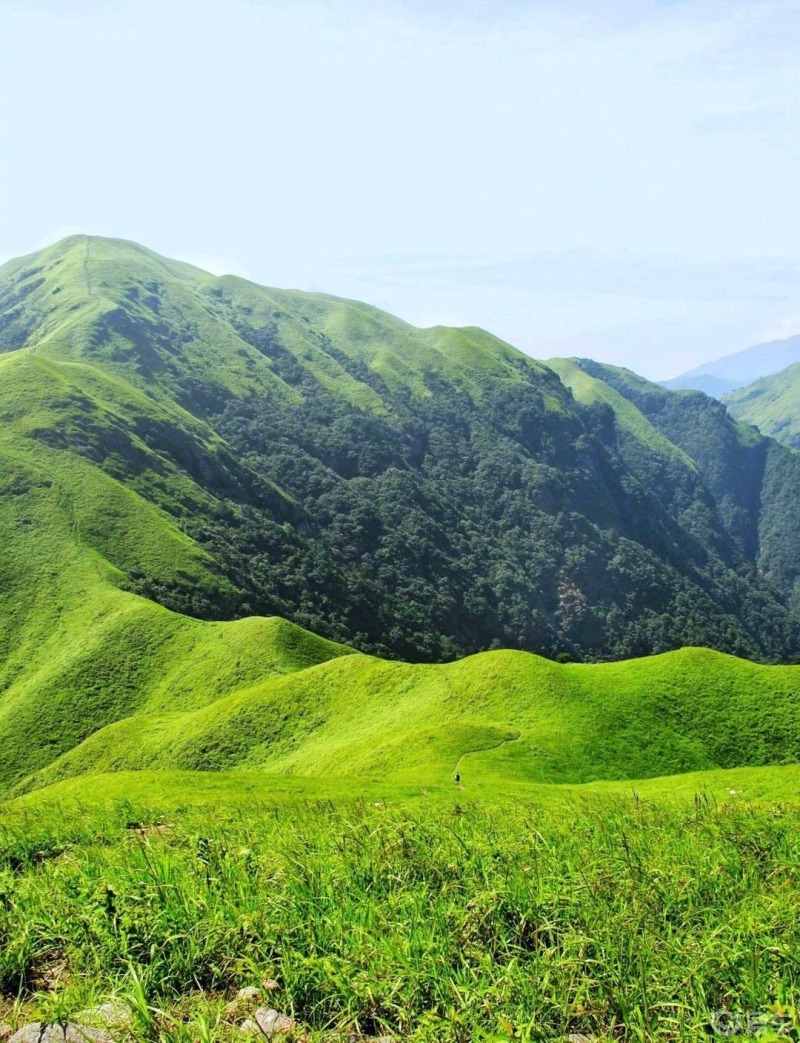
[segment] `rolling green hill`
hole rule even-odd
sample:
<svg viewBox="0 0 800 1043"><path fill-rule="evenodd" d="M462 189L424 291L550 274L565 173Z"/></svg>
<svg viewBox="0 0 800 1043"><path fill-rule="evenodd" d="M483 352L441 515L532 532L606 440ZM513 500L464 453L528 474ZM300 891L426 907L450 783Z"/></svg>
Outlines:
<svg viewBox="0 0 800 1043"><path fill-rule="evenodd" d="M310 635L277 632L299 657L331 658L289 673L280 655L265 656L263 679L226 689L215 653L225 638L213 624L204 642L191 645L181 633L186 667L160 672L130 700L132 714L98 729L17 788L40 787L72 776L117 771L263 769L274 776L379 781L385 785L441 787L457 769L469 780L481 779L488 793L513 783L581 783L602 779L617 780L750 765L785 764L800 760L800 727L796 712L800 681L800 667L765 667L695 648L617 664L561 665L519 651L490 652L442 666L393 663L317 647ZM5 782L13 781L14 761L2 763ZM276 640L262 621L260 642ZM167 654L175 662L177 640Z"/></svg>
<svg viewBox="0 0 800 1043"><path fill-rule="evenodd" d="M730 413L737 418L758 427L763 433L794 449L800 449L800 363L796 363L774 375L762 378L727 396L724 401Z"/></svg>

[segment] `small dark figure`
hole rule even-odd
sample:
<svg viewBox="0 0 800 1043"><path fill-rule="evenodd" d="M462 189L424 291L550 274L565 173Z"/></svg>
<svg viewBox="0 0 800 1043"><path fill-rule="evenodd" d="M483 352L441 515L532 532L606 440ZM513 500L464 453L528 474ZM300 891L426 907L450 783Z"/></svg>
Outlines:
<svg viewBox="0 0 800 1043"><path fill-rule="evenodd" d="M460 783L461 779L460 775L457 771L454 776L454 780L456 783Z"/></svg>

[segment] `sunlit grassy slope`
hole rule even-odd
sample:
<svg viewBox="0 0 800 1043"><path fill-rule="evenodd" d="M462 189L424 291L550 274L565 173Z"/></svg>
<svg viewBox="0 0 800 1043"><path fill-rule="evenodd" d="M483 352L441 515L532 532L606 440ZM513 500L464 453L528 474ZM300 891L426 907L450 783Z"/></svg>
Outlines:
<svg viewBox="0 0 800 1043"><path fill-rule="evenodd" d="M0 348L20 348L35 329L38 353L54 358L97 362L130 380L133 372L141 387L165 400L189 390L180 383L184 368L190 365L194 383L208 394L228 392L243 397L278 385L285 394L292 391L275 371L274 359L243 336L270 326L303 367L361 404L382 411L381 398L334 358L364 359L385 377L389 385L402 385L422 395L430 394L423 378L431 374L477 393L477 373L512 375L523 367L547 379L547 369L483 330L436 327L422 331L370 305L320 294L267 289L234 276L218 278L189 265L169 260L133 242L75 235L43 251L0 266L0 310L6 312L0 332Z"/></svg>
<svg viewBox="0 0 800 1043"><path fill-rule="evenodd" d="M725 403L730 412L739 419L755 425L764 433L795 449L800 449L800 363L795 363L779 373L758 380L726 396Z"/></svg>
<svg viewBox="0 0 800 1043"><path fill-rule="evenodd" d="M446 666L413 666L357 655L337 656L288 674L281 658L255 663L252 648L275 639L266 620L230 625L230 656L245 627L250 628L250 642L243 640L237 667L243 676L233 684L215 657L226 637L220 624L192 624L207 630L188 638L176 618L173 642L147 657L152 671L138 676L139 687L128 695L128 713L115 715L105 707L108 723L27 779L24 787L41 786L75 775L134 770L219 770L261 768L273 775L354 780L356 792L364 781L409 787L440 787L458 770L466 781L479 779L488 790L529 783L582 783L600 779L630 779L709 769L800 761L800 725L795 714L800 668L761 667L705 650L689 649L645 660L591 666L559 665L521 652L486 653ZM252 673L259 665L267 675L253 684ZM291 634L300 645L315 639ZM315 648L319 660L329 650Z"/></svg>
<svg viewBox="0 0 800 1043"><path fill-rule="evenodd" d="M0 744L3 784L31 773L111 721L154 708L198 707L249 683L304 667L348 651L278 619L248 619L227 623L201 622L119 589L129 568L146 569L166 583L175 572L202 591L224 587L200 552L163 513L82 459L42 448L34 454L11 439L0 439L0 527L5 538L0 568L3 596L0 636Z"/></svg>

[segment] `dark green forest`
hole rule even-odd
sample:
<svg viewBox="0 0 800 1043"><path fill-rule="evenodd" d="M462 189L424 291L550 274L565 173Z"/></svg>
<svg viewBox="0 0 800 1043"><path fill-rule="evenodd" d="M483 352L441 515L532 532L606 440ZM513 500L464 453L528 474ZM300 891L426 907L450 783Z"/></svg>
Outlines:
<svg viewBox="0 0 800 1043"><path fill-rule="evenodd" d="M687 419L703 474L683 489L684 473L657 475L645 455L638 475L620 458L613 411L599 405L583 407L556 388L567 408L554 411L541 392L542 376L522 370L514 383L482 377L478 399L431 376L426 399L402 389L392 391L362 362L324 346L356 379L367 382L391 408L385 417L358 409L314 379L281 345L274 328L238 331L272 358L279 375L303 393L299 405L277 395L231 400L212 421L247 469L289 493L297 508L279 520L259 505L227 500L215 518L200 518L191 533L212 552L244 596L239 613L280 613L311 629L378 655L436 662L487 648L514 647L565 660L620 658L659 652L689 644L715 647L738 655L777 660L795 654L798 625L783 608L780 588L763 582L753 564L755 504L738 506L716 471L731 471L743 491L750 487L733 445L718 446L729 426L724 411L704 396L695 396L700 409ZM756 454L763 458L767 443L761 439Z"/></svg>

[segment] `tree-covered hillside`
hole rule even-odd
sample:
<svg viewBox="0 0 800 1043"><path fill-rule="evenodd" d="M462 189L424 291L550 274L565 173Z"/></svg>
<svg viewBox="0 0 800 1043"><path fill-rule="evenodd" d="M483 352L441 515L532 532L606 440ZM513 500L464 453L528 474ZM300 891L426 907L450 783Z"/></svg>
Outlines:
<svg viewBox="0 0 800 1043"><path fill-rule="evenodd" d="M759 433L749 424L736 421L724 406L700 393L689 391L671 393L626 370L582 360L577 365L585 374L602 381L637 409L661 436L685 453L693 463L712 498L719 523L732 538L739 554L754 565L759 576L766 578L787 597L791 611L800 612L800 515L797 498L800 485L800 454ZM651 471L651 485L669 499L678 487L667 475L665 481ZM681 511L681 524L690 528L697 525L696 512L675 500Z"/></svg>
<svg viewBox="0 0 800 1043"><path fill-rule="evenodd" d="M800 653L795 602L800 484L794 453L695 403L709 400L640 382L635 393L615 385L609 370L579 390L574 363L545 367L480 330L417 329L371 307L322 295L270 290L230 276L219 279L122 241L75 237L0 269L0 345L5 355L0 403L3 442L23 477L70 485L70 495L45 492L35 525L79 532L80 544L113 565L115 583L196 616L214 619L275 613L363 650L415 660L439 660L498 645L585 659L617 658L695 644L764 660L791 659ZM17 632L23 633L35 605L23 548L16 558ZM10 507L20 507L13 481L2 494Z"/></svg>

